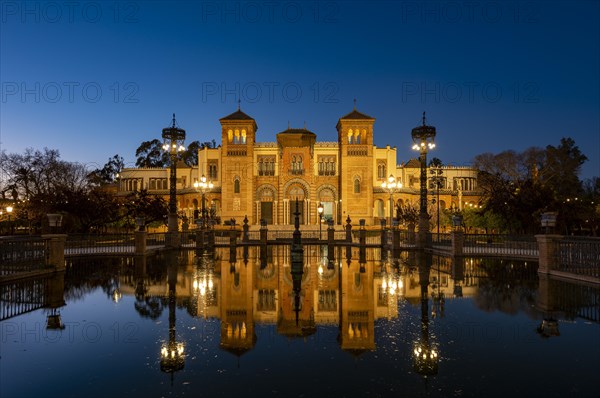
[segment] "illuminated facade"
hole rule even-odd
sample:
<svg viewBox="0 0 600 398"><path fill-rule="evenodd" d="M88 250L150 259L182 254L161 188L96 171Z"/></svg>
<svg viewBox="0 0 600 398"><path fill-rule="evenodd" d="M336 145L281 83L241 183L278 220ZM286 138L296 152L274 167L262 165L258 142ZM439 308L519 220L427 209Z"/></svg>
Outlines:
<svg viewBox="0 0 600 398"><path fill-rule="evenodd" d="M393 202L400 205L410 203L419 206L419 163L416 158L398 166L396 148L387 146L383 148L374 146L374 118L355 110L339 119L336 126L338 137L337 142L318 142L316 134L306 129L289 128L277 134L276 142L257 142L257 121L239 109L233 113L220 119L221 129L221 145L217 148L205 148L199 151L197 167L189 167L179 164L177 170L177 194L179 211L191 219L201 205L200 195L194 188L194 183L204 174L215 186L206 195L207 204L224 220L235 218L239 224L246 216L251 225L259 225L261 219L272 225L288 225L293 223L294 202L298 199L301 225L319 225L318 205L323 204L323 219L332 219L337 224L343 224L349 215L353 221L364 219L368 225L377 225L380 219L390 219L390 193L381 186L391 174L403 186L393 194ZM477 189L477 171L467 167L444 166L441 178L440 209L479 205L479 193ZM168 195L168 169L129 168L122 171L118 191L123 195L143 188L157 195ZM429 194L437 194L434 182L429 181Z"/></svg>

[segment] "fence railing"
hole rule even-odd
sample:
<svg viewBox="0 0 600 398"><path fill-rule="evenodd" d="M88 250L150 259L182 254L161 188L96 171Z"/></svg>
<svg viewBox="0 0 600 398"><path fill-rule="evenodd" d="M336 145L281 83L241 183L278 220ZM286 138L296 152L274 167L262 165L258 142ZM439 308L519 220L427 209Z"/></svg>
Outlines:
<svg viewBox="0 0 600 398"><path fill-rule="evenodd" d="M118 253L133 251L135 244L135 239L133 234L127 233L122 234L71 234L67 236L65 247L65 251L70 254L92 254L97 253L100 251L105 254Z"/></svg>
<svg viewBox="0 0 600 398"><path fill-rule="evenodd" d="M166 241L166 234L164 233L148 233L147 235L146 242L147 246L161 246L165 245Z"/></svg>
<svg viewBox="0 0 600 398"><path fill-rule="evenodd" d="M25 237L21 238L9 237L4 237L0 239L0 275L4 276L17 273L34 271L45 268L47 265L48 249L46 241L40 237Z"/></svg>
<svg viewBox="0 0 600 398"><path fill-rule="evenodd" d="M501 254L521 255L526 256L536 256L538 248L537 241L534 236L529 236L525 235L521 236L500 234L464 234L463 248L470 248L469 252L475 252L482 251Z"/></svg>
<svg viewBox="0 0 600 398"><path fill-rule="evenodd" d="M555 253L555 260L558 265L558 270L575 274L596 277L600 277L600 238L580 237L564 237L558 241Z"/></svg>
<svg viewBox="0 0 600 398"><path fill-rule="evenodd" d="M436 246L440 246L451 247L452 243L451 233L431 233L431 240L432 244Z"/></svg>

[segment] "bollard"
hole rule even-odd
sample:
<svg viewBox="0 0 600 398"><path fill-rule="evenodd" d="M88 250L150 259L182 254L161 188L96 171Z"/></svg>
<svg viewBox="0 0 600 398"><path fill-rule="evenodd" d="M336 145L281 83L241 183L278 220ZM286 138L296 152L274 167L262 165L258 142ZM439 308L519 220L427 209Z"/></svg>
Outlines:
<svg viewBox="0 0 600 398"><path fill-rule="evenodd" d="M266 220L262 219L260 221L260 238L261 246L265 246L267 245L267 241L268 233L267 224Z"/></svg>
<svg viewBox="0 0 600 398"><path fill-rule="evenodd" d="M351 220L349 216L348 216L346 220L346 224L345 228L346 234L346 242L348 243L352 243L352 229Z"/></svg>
<svg viewBox="0 0 600 398"><path fill-rule="evenodd" d="M245 216L243 222L243 230L242 241L244 242L248 242L249 240L249 229L248 220L247 216ZM262 225L262 219L261 221L261 227Z"/></svg>
<svg viewBox="0 0 600 398"><path fill-rule="evenodd" d="M334 264L335 260L334 236L335 232L333 221L334 220L329 220L327 221L328 227L327 231L328 257L328 269L333 269Z"/></svg>
<svg viewBox="0 0 600 398"><path fill-rule="evenodd" d="M359 222L359 245L360 247L364 247L366 244L366 234L365 223L365 219L360 219Z"/></svg>

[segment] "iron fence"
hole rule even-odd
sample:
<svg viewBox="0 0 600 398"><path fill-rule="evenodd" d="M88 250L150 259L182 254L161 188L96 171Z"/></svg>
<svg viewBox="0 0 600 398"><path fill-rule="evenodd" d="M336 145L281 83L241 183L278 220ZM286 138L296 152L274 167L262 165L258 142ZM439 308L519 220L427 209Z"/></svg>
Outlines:
<svg viewBox="0 0 600 398"><path fill-rule="evenodd" d="M537 241L534 236L524 235L520 236L503 234L464 234L463 248L469 253L475 254L480 252L489 254L516 255L531 257L537 256L538 250Z"/></svg>
<svg viewBox="0 0 600 398"><path fill-rule="evenodd" d="M11 237L4 237L0 239L0 276L9 275L17 273L35 271L47 267L48 249L46 241L40 237L25 237L21 238Z"/></svg>
<svg viewBox="0 0 600 398"><path fill-rule="evenodd" d="M558 242L557 249L555 253L555 261L559 266L560 271L568 272L580 275L592 276L597 278L600 277L600 238L582 237L564 237Z"/></svg>
<svg viewBox="0 0 600 398"><path fill-rule="evenodd" d="M72 234L68 235L65 246L65 254L73 255L86 254L114 254L133 251L135 246L134 234L130 233L124 233L120 234Z"/></svg>

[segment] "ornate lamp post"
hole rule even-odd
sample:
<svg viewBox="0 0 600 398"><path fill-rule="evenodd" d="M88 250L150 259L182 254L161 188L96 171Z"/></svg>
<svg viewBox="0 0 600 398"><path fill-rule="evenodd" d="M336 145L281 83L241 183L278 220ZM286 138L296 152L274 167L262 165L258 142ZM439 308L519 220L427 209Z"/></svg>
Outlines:
<svg viewBox="0 0 600 398"><path fill-rule="evenodd" d="M402 188L402 183L398 182L394 176L390 175L385 183L384 181L381 186L385 190L389 192L390 196L390 219L389 224L392 228L393 216L394 204L393 193Z"/></svg>
<svg viewBox="0 0 600 398"><path fill-rule="evenodd" d="M201 176L200 181L198 181L193 184L196 190L201 191L201 205L202 223L203 227L207 227L207 212L205 204L205 194L214 187L212 181L207 181L205 174Z"/></svg>
<svg viewBox="0 0 600 398"><path fill-rule="evenodd" d="M322 237L321 233L322 229L321 224L322 224L322 220L324 208L322 202L320 202L317 208L317 210L319 217L319 239L320 241Z"/></svg>
<svg viewBox="0 0 600 398"><path fill-rule="evenodd" d="M439 197L440 193L440 189L442 186L444 181L443 174L443 169L438 165L430 168L430 173L432 176L432 181L436 189L436 193L437 199L436 197L437 211L437 223L436 221L437 229L437 240L439 244L440 222L440 201Z"/></svg>
<svg viewBox="0 0 600 398"><path fill-rule="evenodd" d="M186 135L185 130L177 127L176 126L175 114L173 113L172 126L162 129L162 137L164 141L163 148L170 156L170 180L168 226L168 232L170 236L169 242L170 246L178 246L176 239L178 228L177 203L176 200L176 179L177 175L176 171L178 154L186 149L183 145Z"/></svg>
<svg viewBox="0 0 600 398"><path fill-rule="evenodd" d="M427 237L429 230L429 217L427 211L427 171L426 160L428 149L433 149L435 146L434 140L436 135L436 131L435 127L426 125L425 112L423 114L422 125L412 129L412 139L414 144L412 149L419 151L420 155L420 204L419 221L418 246L422 248L426 246L427 242Z"/></svg>

